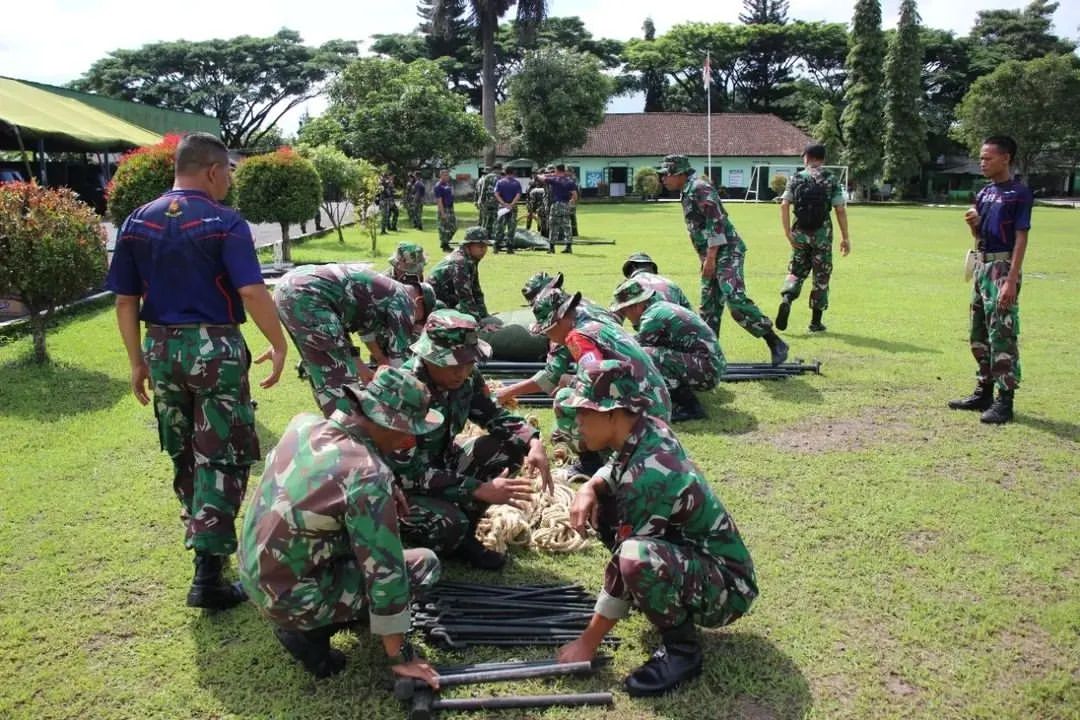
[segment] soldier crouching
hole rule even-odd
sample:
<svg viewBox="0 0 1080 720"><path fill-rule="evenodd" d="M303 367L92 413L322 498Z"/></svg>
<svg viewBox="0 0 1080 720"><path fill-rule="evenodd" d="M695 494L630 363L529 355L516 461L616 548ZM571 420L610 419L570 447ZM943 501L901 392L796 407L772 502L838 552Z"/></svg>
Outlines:
<svg viewBox="0 0 1080 720"><path fill-rule="evenodd" d="M345 392L351 403L350 411L336 410L328 419L311 413L295 416L267 459L265 471L245 519L238 555L241 582L259 611L272 622L279 642L310 672L320 679L341 671L346 663L342 652L329 648L331 635L366 619L373 634L380 636L395 675L418 678L437 686L436 674L428 664L413 660L403 637L410 626L409 593L436 583L441 567L433 551L402 548L397 521L405 500L384 457L413 443L415 436L441 426L444 416L430 408L430 394L414 376L399 369L382 367L366 386L349 385Z"/></svg>

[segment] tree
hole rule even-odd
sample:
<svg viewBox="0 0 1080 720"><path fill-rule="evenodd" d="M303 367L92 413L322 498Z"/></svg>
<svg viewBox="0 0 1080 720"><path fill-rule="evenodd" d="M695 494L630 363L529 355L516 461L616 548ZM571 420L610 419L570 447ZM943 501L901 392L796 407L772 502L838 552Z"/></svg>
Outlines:
<svg viewBox="0 0 1080 720"><path fill-rule="evenodd" d="M340 244L345 242L341 227L347 208L345 200L358 194L362 190L365 178L364 172L366 163L350 158L334 147L328 145L310 146L301 145L298 150L301 155L312 162L322 183L322 208L330 220L338 235ZM360 212L354 205L354 211L358 216Z"/></svg>
<svg viewBox="0 0 1080 720"><path fill-rule="evenodd" d="M920 41L924 56L922 72L922 94L920 108L927 131L927 143L930 157L957 152L959 148L949 135L956 122L955 111L975 78L970 68L970 54L971 42L966 38L958 38L948 31L920 27Z"/></svg>
<svg viewBox="0 0 1080 720"><path fill-rule="evenodd" d="M316 48L303 45L300 35L293 30L283 29L271 37L244 36L195 42L181 40L149 44L134 50L120 49L95 62L73 86L77 89L165 108L208 114L219 119L223 141L231 148L255 146L289 110L320 93L324 82L343 68L357 53L356 43L350 41L332 40Z"/></svg>
<svg viewBox="0 0 1080 720"><path fill-rule="evenodd" d="M971 64L977 75L990 73L1001 64L1010 60L1029 60L1053 54L1071 54L1077 46L1073 43L1059 38L1051 32L1054 15L1060 3L1047 0L1033 0L1022 10L980 10L970 36L971 44Z"/></svg>
<svg viewBox="0 0 1080 720"><path fill-rule="evenodd" d="M494 43L500 17L517 4L517 18L519 30L526 39L546 16L547 0L469 0L469 25L474 28L479 39L482 52L482 110L483 124L490 138L495 136L495 54ZM461 0L432 0L430 20L435 31L449 37L453 31L455 21L460 18ZM489 144L485 151L485 164L490 165L495 161L495 144Z"/></svg>
<svg viewBox="0 0 1080 720"><path fill-rule="evenodd" d="M66 188L43 188L34 183L0 183L0 293L16 295L31 313L29 318L33 341L33 360L39 364L47 363L46 330L52 315L58 307L75 300L102 284L107 266L104 234L99 218L91 207L81 202L74 192Z"/></svg>
<svg viewBox="0 0 1080 720"><path fill-rule="evenodd" d="M892 38L885 63L885 128L883 176L895 184L898 196L905 197L910 180L919 174L927 158L926 129L919 107L922 98L921 77L923 65L923 54L920 40L919 21L915 0L902 0L897 29Z"/></svg>
<svg viewBox="0 0 1080 720"><path fill-rule="evenodd" d="M743 0L744 11L739 16L739 21L747 25L754 24L769 24L782 25L786 23L789 4L788 0Z"/></svg>
<svg viewBox="0 0 1080 720"><path fill-rule="evenodd" d="M645 95L645 101L644 112L664 112L664 78L662 72L654 68L643 69L641 76L641 87ZM646 18L642 27L645 42L650 43L655 40L655 27L652 18Z"/></svg>
<svg viewBox="0 0 1080 720"><path fill-rule="evenodd" d="M1013 164L1025 177L1042 164L1049 164L1056 155L1069 153L1080 133L1080 60L1071 55L1058 55L1027 61L1009 61L975 82L957 110L959 122L954 135L977 155L984 137L995 134L1007 134L1015 139L1019 148Z"/></svg>
<svg viewBox="0 0 1080 720"><path fill-rule="evenodd" d="M309 220L318 210L322 197L322 182L313 164L290 148L285 147L271 153L251 157L242 162L235 172L236 197L238 210L251 222L274 222L280 225L282 233L282 261L291 262L291 252L288 234L289 225Z"/></svg>
<svg viewBox="0 0 1080 720"><path fill-rule="evenodd" d="M846 163L857 186L866 192L881 171L882 151L882 107L880 91L883 79L882 67L885 53L884 38L881 28L881 12L879 0L857 0L852 24L851 45L846 64L847 82L844 99L846 104L841 119L846 150Z"/></svg>
<svg viewBox="0 0 1080 720"><path fill-rule="evenodd" d="M634 191L641 196L642 202L650 198L655 198L659 195L661 188L661 184L658 173L654 168L648 167L642 167L635 173L634 184Z"/></svg>
<svg viewBox="0 0 1080 720"><path fill-rule="evenodd" d="M532 52L527 56L522 69L510 81L510 98L519 132L520 142L513 152L542 161L554 159L585 143L588 129L600 123L613 88L611 80L604 75L595 59L584 54L552 49Z"/></svg>
<svg viewBox="0 0 1080 720"><path fill-rule="evenodd" d="M180 135L166 135L161 143L136 149L124 155L119 161L117 169L105 191L109 214L114 224L119 225L136 209L152 201L173 187L175 155Z"/></svg>
<svg viewBox="0 0 1080 720"><path fill-rule="evenodd" d="M396 173L427 165L452 166L462 159L474 155L489 139L477 115L466 112L464 98L447 88L446 76L435 62L420 59L410 63L378 58L363 58L351 64L331 86L329 92L330 103L324 115L305 124L299 133L301 142L313 145L331 143L351 157L362 157L380 165L387 165Z"/></svg>
<svg viewBox="0 0 1080 720"><path fill-rule="evenodd" d="M837 163L843 157L843 144L842 137L840 132L838 114L835 107L831 104L825 104L822 108L820 119L813 129L813 135L817 142L825 146L827 163Z"/></svg>

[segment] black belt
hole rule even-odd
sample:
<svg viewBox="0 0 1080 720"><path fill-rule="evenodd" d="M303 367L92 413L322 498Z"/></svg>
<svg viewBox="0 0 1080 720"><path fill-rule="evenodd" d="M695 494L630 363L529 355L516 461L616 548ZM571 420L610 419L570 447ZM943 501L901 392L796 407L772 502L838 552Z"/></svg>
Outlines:
<svg viewBox="0 0 1080 720"><path fill-rule="evenodd" d="M978 252L976 254L979 261L983 263L988 263L1005 260L1011 260L1011 251L1004 251L1002 252L996 252L992 253Z"/></svg>

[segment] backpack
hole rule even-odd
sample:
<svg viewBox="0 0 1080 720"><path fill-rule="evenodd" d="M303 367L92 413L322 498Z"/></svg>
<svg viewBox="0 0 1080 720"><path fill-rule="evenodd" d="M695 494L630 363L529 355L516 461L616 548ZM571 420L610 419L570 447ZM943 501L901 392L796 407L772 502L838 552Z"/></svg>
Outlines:
<svg viewBox="0 0 1080 720"><path fill-rule="evenodd" d="M827 224L829 220L830 198L830 188L829 179L822 173L812 173L806 176L798 177L793 191L794 209L798 229L804 232L814 232Z"/></svg>

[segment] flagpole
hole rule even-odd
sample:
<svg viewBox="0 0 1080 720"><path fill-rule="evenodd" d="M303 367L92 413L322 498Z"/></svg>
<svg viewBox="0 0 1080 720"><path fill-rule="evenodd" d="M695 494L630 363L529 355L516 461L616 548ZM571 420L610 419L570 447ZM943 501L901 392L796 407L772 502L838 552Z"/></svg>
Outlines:
<svg viewBox="0 0 1080 720"><path fill-rule="evenodd" d="M707 163L705 175L712 184L711 169L711 68L711 51L707 51L706 67L708 68L706 85L707 107Z"/></svg>

